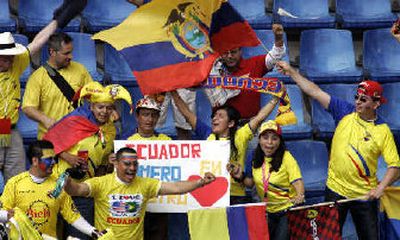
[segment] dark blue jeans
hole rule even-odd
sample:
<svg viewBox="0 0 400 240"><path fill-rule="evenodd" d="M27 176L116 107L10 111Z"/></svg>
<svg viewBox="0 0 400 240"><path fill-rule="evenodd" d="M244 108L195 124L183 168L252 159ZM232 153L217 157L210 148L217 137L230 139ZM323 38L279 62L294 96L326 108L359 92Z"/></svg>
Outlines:
<svg viewBox="0 0 400 240"><path fill-rule="evenodd" d="M287 212L285 211L280 211L282 212L272 213L268 213L267 215L268 223L269 235L271 240L289 240L289 232L288 221Z"/></svg>
<svg viewBox="0 0 400 240"><path fill-rule="evenodd" d="M344 223L346 219L348 211L350 211L357 233L359 240L378 240L378 204L377 199L373 201L353 201L351 202L338 204L339 219L340 229L342 231ZM326 188L325 193L325 201L336 201L342 199L346 198L334 192L328 188Z"/></svg>
<svg viewBox="0 0 400 240"><path fill-rule="evenodd" d="M82 217L88 221L93 227L94 225L94 202L93 198L79 197L72 197L73 200ZM78 238L82 240L88 240L92 238L87 235L82 233L76 229L71 225L64 221L65 236L67 237L69 236Z"/></svg>

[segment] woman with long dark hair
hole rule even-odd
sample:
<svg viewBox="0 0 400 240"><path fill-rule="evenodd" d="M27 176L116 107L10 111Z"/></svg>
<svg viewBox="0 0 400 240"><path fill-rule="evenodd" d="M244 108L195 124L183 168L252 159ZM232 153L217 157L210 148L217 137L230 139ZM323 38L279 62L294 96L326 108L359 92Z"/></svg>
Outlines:
<svg viewBox="0 0 400 240"><path fill-rule="evenodd" d="M212 124L211 128L197 118L196 114L191 111L186 104L174 90L171 94L177 107L182 114L195 131L200 139L215 140L229 140L231 148L230 162L239 166L243 167L244 165L248 143L253 137L260 124L266 119L273 110L279 100L275 97L260 110L257 115L252 118L247 124L239 128L240 113L233 107L228 105L223 105L214 109L211 117ZM230 201L232 205L250 202L250 198L246 197L244 185L241 183L235 181L231 181L231 186Z"/></svg>
<svg viewBox="0 0 400 240"><path fill-rule="evenodd" d="M240 167L228 165L228 170L236 181L243 182L245 186L250 187L256 186L257 193L262 200L267 203L267 211L270 239L279 240L284 240L289 239L288 221L286 212L291 206L304 202L304 185L299 167L296 161L286 148L282 135L281 127L274 120L269 120L261 125L259 132L259 142L254 154L252 165L252 171L250 176L244 176Z"/></svg>

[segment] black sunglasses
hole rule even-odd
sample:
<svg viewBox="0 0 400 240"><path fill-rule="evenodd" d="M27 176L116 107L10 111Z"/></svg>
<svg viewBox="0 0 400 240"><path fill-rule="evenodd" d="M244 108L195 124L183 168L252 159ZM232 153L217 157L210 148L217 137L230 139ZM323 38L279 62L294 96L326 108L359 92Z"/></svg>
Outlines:
<svg viewBox="0 0 400 240"><path fill-rule="evenodd" d="M354 97L355 100L357 101L358 100L364 103L367 102L367 98L364 96L362 96L358 94L357 93Z"/></svg>

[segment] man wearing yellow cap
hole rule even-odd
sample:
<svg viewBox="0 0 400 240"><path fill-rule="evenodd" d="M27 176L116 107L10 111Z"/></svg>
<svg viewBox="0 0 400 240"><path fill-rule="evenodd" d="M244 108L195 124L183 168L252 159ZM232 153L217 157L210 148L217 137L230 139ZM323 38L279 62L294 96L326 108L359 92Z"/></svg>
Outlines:
<svg viewBox="0 0 400 240"><path fill-rule="evenodd" d="M85 7L87 1L75 0L64 0L63 4L54 12L54 20L52 21L36 35L32 42L26 47L20 44L16 43L11 33L9 32L0 33L0 168L4 173L5 182L11 177L25 170L25 157L22 139L16 128L16 124L18 120L18 111L20 103L20 87L19 78L30 63L30 57L39 51L51 34L55 32L57 28L62 28Z"/></svg>
<svg viewBox="0 0 400 240"><path fill-rule="evenodd" d="M126 89L119 85L111 85L104 87L99 82L91 82L82 88L80 96L81 99L87 99L89 103L86 103L69 114L49 129L44 138L54 144L55 152L61 158L54 171L57 176L71 168L71 176L79 181L83 181L89 178L94 177L100 166L108 164L108 155L111 153L116 133L113 123L110 117L114 108L114 102L119 99L124 99L129 105L133 104L129 93ZM74 201L81 213L89 222L93 223L93 201L83 198L73 198ZM83 237L73 234L76 237L82 238Z"/></svg>

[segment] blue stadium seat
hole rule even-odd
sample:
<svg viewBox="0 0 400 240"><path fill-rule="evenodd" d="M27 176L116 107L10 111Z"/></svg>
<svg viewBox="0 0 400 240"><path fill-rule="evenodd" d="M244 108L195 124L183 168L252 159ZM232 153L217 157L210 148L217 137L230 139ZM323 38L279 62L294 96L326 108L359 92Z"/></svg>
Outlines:
<svg viewBox="0 0 400 240"><path fill-rule="evenodd" d="M132 4L128 3L127 1L115 0L109 0L105 1L101 0L88 0L88 4L82 13L82 20L85 27L91 32L96 32L113 27L120 23L133 12L137 8Z"/></svg>
<svg viewBox="0 0 400 240"><path fill-rule="evenodd" d="M38 123L30 119L21 111L19 111L19 118L17 124L17 128L22 136L24 143L24 144L28 144L36 140L37 139L38 127ZM24 93L24 89L21 89L21 97L22 97Z"/></svg>
<svg viewBox="0 0 400 240"><path fill-rule="evenodd" d="M335 17L329 14L329 5L328 0L311 0L303 1L281 0L274 0L273 9L274 14L278 17L285 28L335 28ZM293 18L285 16L279 16L276 11L280 8L299 18Z"/></svg>
<svg viewBox="0 0 400 240"><path fill-rule="evenodd" d="M20 80L21 88L24 88L29 77L33 70L32 69L31 65L30 64L20 77ZM23 45L26 46L29 44L28 38L24 35L20 34L13 34L13 35L15 42Z"/></svg>
<svg viewBox="0 0 400 240"><path fill-rule="evenodd" d="M286 85L289 96L292 104L292 108L296 115L298 123L295 125L282 126L283 136L286 139L303 139L312 137L312 129L310 124L305 121L305 112L304 108L305 105L303 99L302 94L299 88L295 85ZM265 106L271 98L271 95L265 94L261 94L261 106ZM277 108L277 106L270 115L268 119L275 119Z"/></svg>
<svg viewBox="0 0 400 240"><path fill-rule="evenodd" d="M321 141L305 140L299 141L286 141L287 148L291 153L298 163L301 171L304 183L307 197L323 196L325 188L327 176L328 165L328 161L329 157L327 147L325 143Z"/></svg>
<svg viewBox="0 0 400 240"><path fill-rule="evenodd" d="M136 132L137 124L136 118L135 117L135 113L136 109L134 109L134 112L130 113L130 109L126 103L120 105L121 107L121 124L122 124L121 128L121 132L119 136L122 140L126 139L134 133ZM136 106L137 101L144 97L143 96L139 88L137 87L127 87L127 89L131 95L134 106Z"/></svg>
<svg viewBox="0 0 400 240"><path fill-rule="evenodd" d="M265 8L265 4L264 0L230 0L229 3L240 13L243 18L245 18L254 29L270 29L272 25L272 17L266 14Z"/></svg>
<svg viewBox="0 0 400 240"><path fill-rule="evenodd" d="M347 30L325 29L318 29L314 30L306 30L301 33L300 46L300 71L312 81L322 83L340 83L338 82L352 83L361 80L362 74L362 70L356 67L354 50L351 32Z"/></svg>
<svg viewBox="0 0 400 240"><path fill-rule="evenodd" d="M385 29L381 29L369 30L364 32L363 43L363 67L366 73L373 79L377 81L388 82L396 82L400 81L400 65L398 64L400 61L400 44L396 40L391 34L389 28Z"/></svg>
<svg viewBox="0 0 400 240"><path fill-rule="evenodd" d="M272 47L274 42L274 35L272 31L273 30L255 30L256 34L259 39L265 46L269 51ZM267 50L260 44L259 46L255 47L244 47L242 51L243 51L243 57L245 58L249 58L253 56L265 54L267 53ZM289 82L291 78L280 73L274 68L272 72L267 73L264 77L276 77L285 82ZM283 61L289 62L289 48L287 43L286 32L284 35L284 41L286 48L286 54L283 58Z"/></svg>
<svg viewBox="0 0 400 240"><path fill-rule="evenodd" d="M137 86L136 78L134 76L128 64L122 55L114 48L108 44L104 44L104 66L105 74L109 76L113 83L118 83L124 86Z"/></svg>
<svg viewBox="0 0 400 240"><path fill-rule="evenodd" d="M391 0L336 0L336 14L338 23L341 23L342 27L347 28L371 28L390 27L396 19L396 15L391 12Z"/></svg>
<svg viewBox="0 0 400 240"><path fill-rule="evenodd" d="M0 2L0 32L15 32L16 30L16 24L15 20L10 17L9 8L9 1L7 0L3 0L1 1Z"/></svg>
<svg viewBox="0 0 400 240"><path fill-rule="evenodd" d="M311 111L313 127L317 137L322 139L331 138L336 127L333 119L329 113L316 101L312 99L312 111ZM354 103L354 96L356 93L357 84L325 84L318 86L323 90L332 96L345 100L351 103Z"/></svg>
<svg viewBox="0 0 400 240"><path fill-rule="evenodd" d="M50 0L52 1L35 0L24 1L19 1L18 14L19 23L22 28L27 32L38 32L44 27L52 20L53 16L53 12L56 8L62 4L63 0ZM80 28L80 19L74 19L62 30L67 31L78 32Z"/></svg>
<svg viewBox="0 0 400 240"><path fill-rule="evenodd" d="M92 34L83 33L71 32L66 33L73 39L73 60L80 63L84 65L92 77L96 81L100 81L103 79L103 75L97 71L96 60L96 53L95 42L91 38ZM47 43L42 49L41 64L48 60L49 56L48 48Z"/></svg>
<svg viewBox="0 0 400 240"><path fill-rule="evenodd" d="M388 99L387 103L382 105L378 110L378 112L383 119L387 122L393 133L398 144L400 144L400 107L399 109L400 98L399 91L400 87L400 83L385 83L387 84L382 84L384 90L383 95Z"/></svg>

